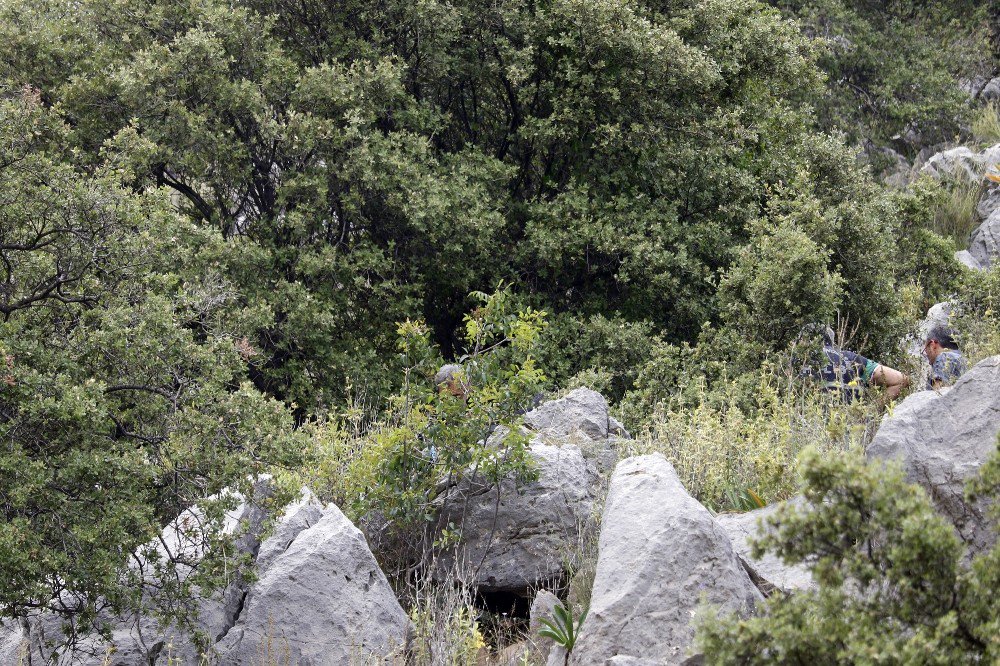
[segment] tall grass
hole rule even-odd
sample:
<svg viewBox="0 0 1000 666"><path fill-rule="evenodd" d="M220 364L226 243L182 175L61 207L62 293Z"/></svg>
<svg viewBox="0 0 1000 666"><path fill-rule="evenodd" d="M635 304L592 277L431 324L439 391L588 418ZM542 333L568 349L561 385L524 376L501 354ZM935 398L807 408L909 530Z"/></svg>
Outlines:
<svg viewBox="0 0 1000 666"><path fill-rule="evenodd" d="M1000 107L994 102L989 102L978 111L972 121L971 129L974 139L982 145L987 146L991 146L1000 143Z"/></svg>
<svg viewBox="0 0 1000 666"><path fill-rule="evenodd" d="M714 511L747 510L758 502L769 503L787 498L796 491L795 459L801 450L811 444L826 450L862 450L877 428L877 407L869 403L842 404L834 395L807 391L779 391L777 378L763 377L759 388L756 409L749 410L734 406L717 406L706 400L693 408L674 408L667 404L658 409L650 425L625 447L623 456L660 452L672 463L688 492Z"/></svg>
<svg viewBox="0 0 1000 666"><path fill-rule="evenodd" d="M976 208L983 194L983 186L981 182L968 182L962 178L951 183L936 203L932 220L932 230L943 237L951 240L956 250L967 249L971 232L978 226L979 220L976 212Z"/></svg>

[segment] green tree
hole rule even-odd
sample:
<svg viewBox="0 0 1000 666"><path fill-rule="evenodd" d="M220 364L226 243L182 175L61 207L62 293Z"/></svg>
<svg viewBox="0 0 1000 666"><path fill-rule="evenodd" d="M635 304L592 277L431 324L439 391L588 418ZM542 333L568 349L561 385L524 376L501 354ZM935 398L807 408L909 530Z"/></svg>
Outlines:
<svg viewBox="0 0 1000 666"><path fill-rule="evenodd" d="M143 588L131 563L159 533L164 524L198 501L208 518L203 532L190 537L218 545L225 502L203 502L226 487L247 494L257 473L298 464L301 449L286 407L255 390L246 375L246 359L257 352L246 336L262 313L246 305L222 275L229 258L220 240L172 213L161 190L137 195L122 185L132 174L118 159L118 151L141 147L141 140L107 147L106 159L87 172L67 163L67 127L41 103L37 90L0 90L0 359L4 364L0 400L0 617L22 617L45 609L63 617L76 629L88 629L98 609L125 610L141 604ZM208 575L222 551L214 550L196 579L208 589L222 580Z"/></svg>
<svg viewBox="0 0 1000 666"><path fill-rule="evenodd" d="M772 4L800 22L804 32L818 41L821 54L818 63L827 77L827 94L809 100L816 105L823 128L845 131L851 143L872 149L894 141L897 149L916 152L920 147L954 139L962 130L969 108L969 95L958 86L961 79L971 79L990 74L987 5L983 0L870 2L865 0L770 0Z"/></svg>

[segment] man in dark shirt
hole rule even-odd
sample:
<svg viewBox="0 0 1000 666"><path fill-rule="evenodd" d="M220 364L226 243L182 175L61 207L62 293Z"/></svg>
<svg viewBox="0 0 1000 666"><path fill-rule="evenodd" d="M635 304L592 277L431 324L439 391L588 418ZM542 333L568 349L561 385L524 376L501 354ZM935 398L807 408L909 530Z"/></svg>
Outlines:
<svg viewBox="0 0 1000 666"><path fill-rule="evenodd" d="M928 377L926 389L934 390L953 384L967 369L967 365L950 328L942 325L938 325L931 328L925 340L923 352L931 365L931 371Z"/></svg>
<svg viewBox="0 0 1000 666"><path fill-rule="evenodd" d="M873 384L886 389L885 400L890 401L896 399L904 388L909 385L909 378L900 371L874 361L852 351L842 349L836 345L833 332L829 327L815 325L804 328L800 340L818 336L822 338L822 349L826 364L817 372L826 390L839 393L846 399L854 399L860 396L864 388ZM807 369L806 374L816 374Z"/></svg>

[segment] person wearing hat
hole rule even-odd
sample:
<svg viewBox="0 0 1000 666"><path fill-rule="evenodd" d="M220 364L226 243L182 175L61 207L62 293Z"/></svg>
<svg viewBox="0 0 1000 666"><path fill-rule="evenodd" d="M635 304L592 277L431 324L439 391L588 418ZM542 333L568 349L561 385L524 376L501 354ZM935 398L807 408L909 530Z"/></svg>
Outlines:
<svg viewBox="0 0 1000 666"><path fill-rule="evenodd" d="M942 325L935 325L929 331L924 342L923 353L932 367L928 378L926 388L930 390L936 390L953 384L967 369L967 364L954 338L953 332L949 327Z"/></svg>

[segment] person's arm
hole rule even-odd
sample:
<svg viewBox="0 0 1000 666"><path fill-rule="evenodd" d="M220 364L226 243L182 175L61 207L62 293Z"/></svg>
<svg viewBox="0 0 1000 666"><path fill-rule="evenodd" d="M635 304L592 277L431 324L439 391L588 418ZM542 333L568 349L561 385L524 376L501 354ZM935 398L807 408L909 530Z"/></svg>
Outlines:
<svg viewBox="0 0 1000 666"><path fill-rule="evenodd" d="M875 384L885 388L887 399L892 400L896 399L904 388L909 385L909 377L898 370L879 364L873 374L872 379Z"/></svg>

